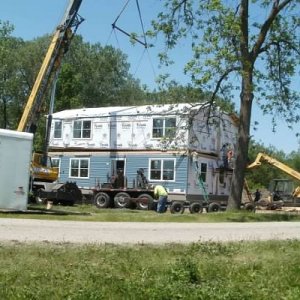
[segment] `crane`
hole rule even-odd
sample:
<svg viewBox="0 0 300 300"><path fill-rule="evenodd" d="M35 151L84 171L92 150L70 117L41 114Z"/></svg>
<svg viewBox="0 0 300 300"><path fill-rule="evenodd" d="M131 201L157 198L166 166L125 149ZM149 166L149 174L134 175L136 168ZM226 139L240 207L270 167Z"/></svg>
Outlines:
<svg viewBox="0 0 300 300"><path fill-rule="evenodd" d="M62 20L58 26L57 26L52 38L51 42L40 69L25 107L20 121L18 125L17 131L28 132L35 132L36 123L39 116L39 114L47 88L51 83L53 77L60 67L62 59L69 47L72 39L78 27L84 20L78 13L82 0L70 0L66 11Z"/></svg>
<svg viewBox="0 0 300 300"><path fill-rule="evenodd" d="M300 173L290 167L266 154L262 153L258 153L258 154L254 162L247 166L248 169L250 169L261 165L263 163L261 162L266 162L271 165L272 165L281 170L295 179L300 181Z"/></svg>
<svg viewBox="0 0 300 300"><path fill-rule="evenodd" d="M286 202L300 203L300 185L295 190L293 187L293 182L288 179L273 179L270 185L270 191L273 195L271 200L273 201L279 200L283 200ZM264 153L258 153L256 158L254 162L247 166L248 169L251 169L261 165L264 161L265 162L279 169L296 180L300 182L300 173L292 168L272 157Z"/></svg>
<svg viewBox="0 0 300 300"><path fill-rule="evenodd" d="M29 96L16 131L35 133L39 117L46 93L53 81L55 84L58 73L61 66L61 62L64 56L67 52L78 27L84 20L78 13L82 0L69 0L68 4L63 17L61 21L55 30L49 46ZM81 195L76 184L71 183L63 184L48 184L55 182L58 178L58 174L57 169L48 166L45 152L48 148L46 144L48 143L47 137L48 133L46 131L46 138L44 144L44 153L33 153L31 165L31 180L32 190L40 192L40 196L53 199L58 197L71 203L70 197L70 193L77 196L77 199ZM51 126L51 116L49 116L47 125L48 131ZM41 189L43 193L41 195Z"/></svg>

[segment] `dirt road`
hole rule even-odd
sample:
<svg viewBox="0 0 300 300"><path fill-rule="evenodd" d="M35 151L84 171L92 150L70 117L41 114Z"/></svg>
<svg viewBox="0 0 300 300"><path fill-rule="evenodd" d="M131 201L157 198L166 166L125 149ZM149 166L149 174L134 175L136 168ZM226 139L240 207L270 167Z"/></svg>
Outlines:
<svg viewBox="0 0 300 300"><path fill-rule="evenodd" d="M39 242L50 242L61 243L65 242L74 243L98 243L96 244L109 243L121 244L128 243L187 243L201 241L231 241L250 240L289 239L300 239L300 222L275 222L253 223L140 223L134 222L130 223L126 222L121 223L103 222L52 221L19 219L0 219L0 241Z"/></svg>

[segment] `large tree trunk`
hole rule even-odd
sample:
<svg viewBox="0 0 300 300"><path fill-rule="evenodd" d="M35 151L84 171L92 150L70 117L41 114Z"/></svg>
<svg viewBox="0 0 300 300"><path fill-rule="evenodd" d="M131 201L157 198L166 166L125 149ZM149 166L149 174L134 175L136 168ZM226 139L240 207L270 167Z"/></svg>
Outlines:
<svg viewBox="0 0 300 300"><path fill-rule="evenodd" d="M250 129L251 113L253 97L252 86L252 70L247 72L249 73L243 78L242 87L242 91L240 97L240 120L238 132L238 139L237 144L236 159L232 181L230 193L228 203L227 210L233 210L240 209L245 176L245 171L248 161L248 150L250 135Z"/></svg>

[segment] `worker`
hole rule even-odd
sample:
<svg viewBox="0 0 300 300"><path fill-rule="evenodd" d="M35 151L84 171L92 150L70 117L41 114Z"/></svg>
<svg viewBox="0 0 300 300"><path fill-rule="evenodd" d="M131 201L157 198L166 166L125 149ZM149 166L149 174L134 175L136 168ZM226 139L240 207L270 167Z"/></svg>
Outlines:
<svg viewBox="0 0 300 300"><path fill-rule="evenodd" d="M228 166L232 167L232 159L234 154L232 149L230 148L227 153L227 156Z"/></svg>
<svg viewBox="0 0 300 300"><path fill-rule="evenodd" d="M227 143L225 143L220 150L221 152L223 164L223 168L226 169L228 169L228 155L227 157L228 148L229 144Z"/></svg>
<svg viewBox="0 0 300 300"><path fill-rule="evenodd" d="M168 198L168 193L166 189L162 186L160 185L156 185L154 188L154 196L157 200L158 198L157 211L159 213L164 213L166 210L166 205Z"/></svg>
<svg viewBox="0 0 300 300"><path fill-rule="evenodd" d="M258 188L254 194L254 201L256 202L260 200L261 196L261 193Z"/></svg>

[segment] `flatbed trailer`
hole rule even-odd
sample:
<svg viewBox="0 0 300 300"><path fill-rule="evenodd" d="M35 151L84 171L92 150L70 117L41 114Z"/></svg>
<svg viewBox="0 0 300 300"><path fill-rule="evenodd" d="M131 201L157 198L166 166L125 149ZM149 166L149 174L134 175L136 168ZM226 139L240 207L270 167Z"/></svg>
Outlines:
<svg viewBox="0 0 300 300"><path fill-rule="evenodd" d="M140 210L155 210L157 205L157 201L154 197L154 190L149 188L114 188L108 185L105 185L101 187L97 187L93 189L93 198L95 206L100 209L109 208L136 208ZM166 211L169 207L171 213L183 213L187 208L192 213L201 213L205 210L207 212L218 212L226 209L226 203L223 201L215 201L195 200L190 201L178 200L172 200L172 194L170 194L166 207Z"/></svg>

